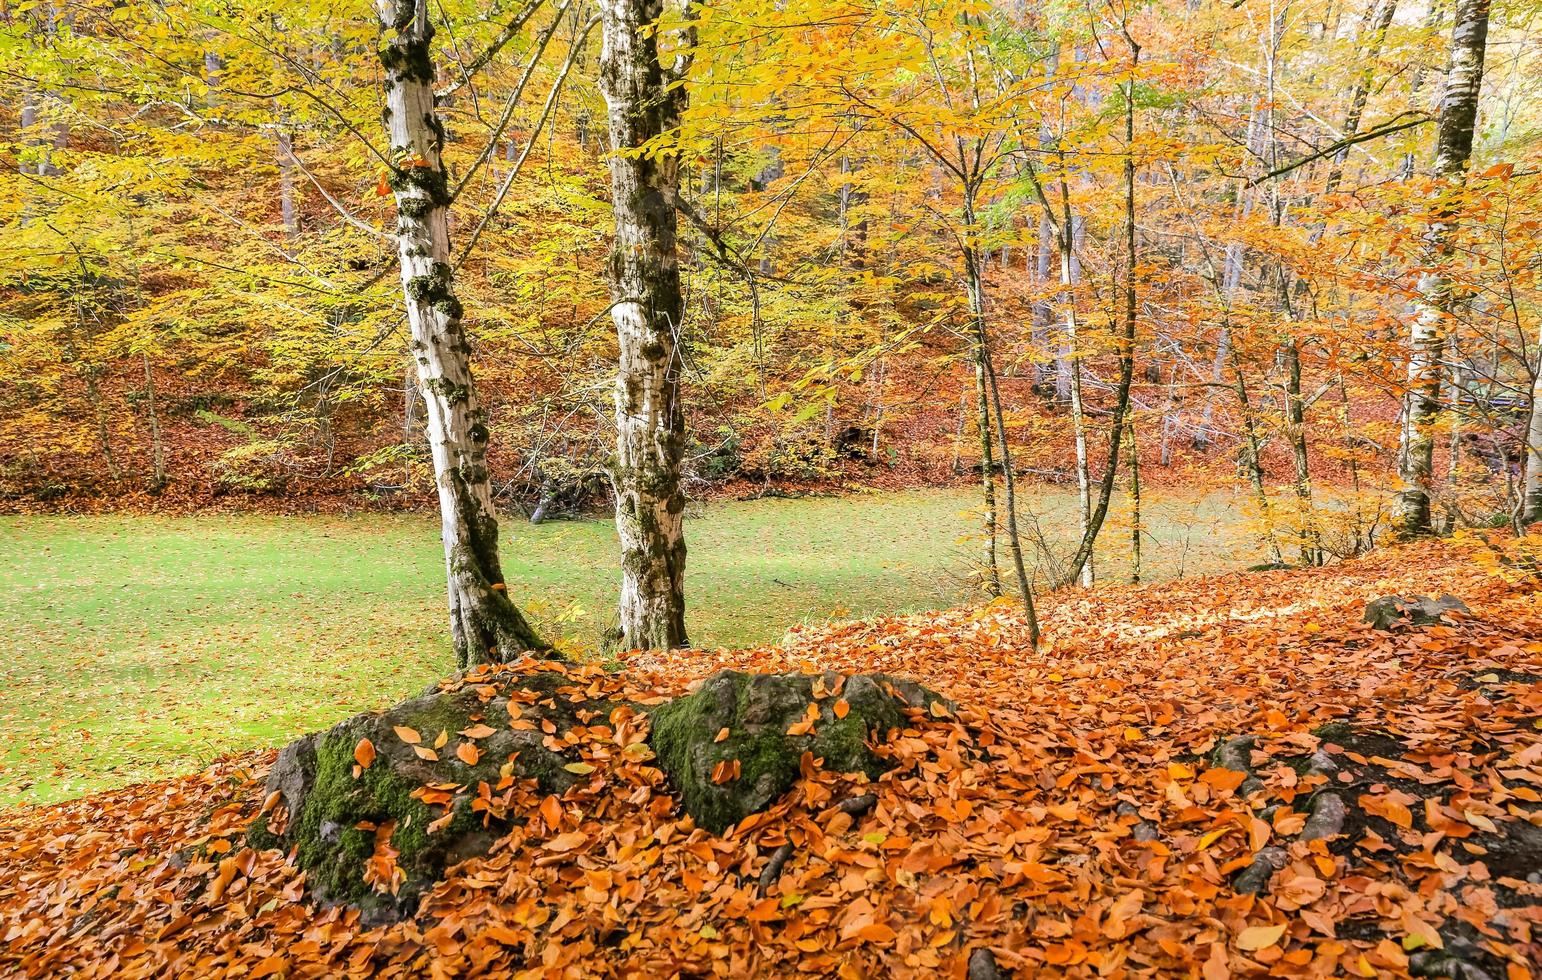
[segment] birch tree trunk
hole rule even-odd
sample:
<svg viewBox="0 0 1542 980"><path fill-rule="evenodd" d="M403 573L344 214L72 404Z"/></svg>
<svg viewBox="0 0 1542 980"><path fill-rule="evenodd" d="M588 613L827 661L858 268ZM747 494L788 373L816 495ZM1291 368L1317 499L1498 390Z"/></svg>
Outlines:
<svg viewBox="0 0 1542 980"><path fill-rule="evenodd" d="M1406 391L1404 395L1399 446L1399 488L1393 504L1393 526L1399 535L1406 538L1430 533L1433 460L1433 426L1439 410L1446 325L1456 306L1451 281L1444 268L1451 258L1456 206L1449 201L1441 205L1426 237L1423 260L1427 271L1421 276L1410 335ZM1440 111L1433 177L1448 191L1463 183L1471 151L1484 63L1490 0L1457 0L1450 54L1450 68Z"/></svg>
<svg viewBox="0 0 1542 980"><path fill-rule="evenodd" d="M992 443L988 384L983 357L977 337L973 344L972 356L975 380L977 432L980 444L980 459L983 499L982 530L983 534L982 579L985 590L992 598L1002 595L996 543L998 520L995 487L995 465Z"/></svg>
<svg viewBox="0 0 1542 980"><path fill-rule="evenodd" d="M1078 536L1086 539L1092 516L1091 489L1085 416L1082 392L1078 342L1078 328L1074 288L1080 276L1075 251L1080 225L1075 223L1071 215L1067 188L1062 181L1061 192L1064 214L1059 244L1061 281L1064 292L1066 352L1065 356L1069 386L1069 397L1076 461L1078 492ZM1077 573L1080 583L1087 587L1093 585L1095 577L1094 565L1090 553L1081 563Z"/></svg>
<svg viewBox="0 0 1542 980"><path fill-rule="evenodd" d="M292 239L300 233L295 193L293 153L291 137L282 115L280 115L277 133L276 162L279 178L281 220L285 236Z"/></svg>
<svg viewBox="0 0 1542 980"><path fill-rule="evenodd" d="M441 511L451 632L458 666L507 661L526 651L549 651L509 597L498 555L498 526L485 454L489 435L486 414L479 404L470 369L470 349L461 326L462 306L455 296L449 237L449 190L442 158L444 131L435 109L431 44L434 33L426 0L377 0L377 12L386 36L379 58L385 75L386 107L384 116L395 166L389 178L398 210L396 238L418 382L426 407L426 422Z"/></svg>
<svg viewBox="0 0 1542 980"><path fill-rule="evenodd" d="M685 438L680 388L681 357L678 346L683 310L676 246L677 226L678 158L671 152L640 154L638 148L676 127L684 107L683 59L670 71L660 63L656 24L664 9L663 0L601 0L603 45L599 66L599 86L607 104L615 237L608 270L620 361L614 396L618 452L613 469L617 525L623 553L618 642L624 648L666 649L687 646L684 589L686 549L683 533L684 497L680 480Z"/></svg>
<svg viewBox="0 0 1542 980"><path fill-rule="evenodd" d="M1077 434L1078 466L1082 515L1081 539L1069 562L1066 584L1078 576L1085 587L1094 583L1093 561L1095 544L1107 515L1120 462L1120 446L1130 408L1130 395L1134 372L1138 304L1137 283L1138 264L1134 104L1134 83L1133 78L1125 92L1124 228L1123 334L1120 338L1119 374L1109 431L1107 463L1099 484L1096 505L1092 503L1091 481L1086 460L1087 451L1078 382L1074 407L1079 422ZM1129 45L1132 71L1139 61L1140 47L1125 29L1123 33Z"/></svg>
<svg viewBox="0 0 1542 980"><path fill-rule="evenodd" d="M1525 452L1525 469L1521 516L1521 524L1528 525L1542 520L1542 365L1540 365L1533 379Z"/></svg>

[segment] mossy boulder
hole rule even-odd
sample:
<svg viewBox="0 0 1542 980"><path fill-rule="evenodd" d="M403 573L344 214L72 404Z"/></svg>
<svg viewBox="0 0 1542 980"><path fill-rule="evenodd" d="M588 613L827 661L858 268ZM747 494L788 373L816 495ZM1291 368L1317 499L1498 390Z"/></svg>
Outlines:
<svg viewBox="0 0 1542 980"><path fill-rule="evenodd" d="M1469 608L1459 599L1450 595L1443 595L1436 600L1426 596L1413 596L1409 597L1390 595L1377 598L1366 604L1363 621L1370 624L1376 629L1389 632L1408 627L1419 627L1440 624L1449 613L1470 613Z"/></svg>
<svg viewBox="0 0 1542 980"><path fill-rule="evenodd" d="M884 675L716 673L687 695L646 708L585 677L561 668L524 673L506 668L457 679L384 711L362 714L293 743L280 752L268 779L269 800L247 833L255 848L292 848L316 900L359 908L367 925L396 920L413 913L425 892L454 864L485 853L519 820L532 782L539 794L564 794L584 777L578 754L563 754L564 734L608 723L618 707L650 712L649 741L658 765L678 791L681 806L701 826L717 833L775 802L800 778L804 752L829 769L879 778L890 764L874 746L908 723L911 711L952 704L914 682Z"/></svg>
<svg viewBox="0 0 1542 980"><path fill-rule="evenodd" d="M254 848L293 847L314 895L323 902L349 904L360 908L368 922L389 921L413 913L423 893L454 863L485 853L518 814L504 814L498 806L474 806L484 782L490 791L509 785L509 779L533 779L543 792L561 794L581 778L563 767L579 760L548 749L542 722L551 722L559 732L607 716L620 702L585 700L582 687L560 671L527 674L502 687L475 685L434 691L381 712L358 715L326 731L304 737L282 750L269 776L268 789L279 797L254 823L247 837ZM377 848L377 836L395 852L396 883L367 880L366 869ZM367 767L358 758L374 754Z"/></svg>
<svg viewBox="0 0 1542 980"><path fill-rule="evenodd" d="M800 760L806 751L832 771L862 772L875 780L891 766L870 745L907 724L907 709L929 709L933 703L952 704L917 683L883 674L755 674L725 669L704 680L696 691L652 709L650 743L660 766L672 779L684 808L700 826L718 833L751 814L765 809L790 789L800 775Z"/></svg>

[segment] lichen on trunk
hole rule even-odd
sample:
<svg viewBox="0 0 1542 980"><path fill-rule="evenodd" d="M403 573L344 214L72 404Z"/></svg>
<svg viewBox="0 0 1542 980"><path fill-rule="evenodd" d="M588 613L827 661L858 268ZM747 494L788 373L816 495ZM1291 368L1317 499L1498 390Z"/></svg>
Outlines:
<svg viewBox="0 0 1542 980"><path fill-rule="evenodd" d="M685 423L680 391L680 338L684 312L676 251L678 159L669 149L639 150L677 126L685 98L683 61L668 69L661 63L655 26L663 10L663 0L605 0L600 4L604 42L598 82L607 103L612 154L609 159L616 235L607 269L620 357L614 395L618 447L612 473L623 562L617 643L624 648L666 649L688 645L685 623L684 578L686 551L683 532L684 499L680 477L685 444Z"/></svg>
<svg viewBox="0 0 1542 980"><path fill-rule="evenodd" d="M506 661L526 652L551 652L509 597L498 554L498 526L486 460L489 423L477 397L450 258L449 225L450 192L442 157L444 134L433 96L432 25L425 0L377 0L377 11L386 39L379 56L385 75L386 106L382 119L389 134L393 165L387 180L397 204L396 240L418 384L426 409L426 432L430 446L441 512L451 633L458 666Z"/></svg>

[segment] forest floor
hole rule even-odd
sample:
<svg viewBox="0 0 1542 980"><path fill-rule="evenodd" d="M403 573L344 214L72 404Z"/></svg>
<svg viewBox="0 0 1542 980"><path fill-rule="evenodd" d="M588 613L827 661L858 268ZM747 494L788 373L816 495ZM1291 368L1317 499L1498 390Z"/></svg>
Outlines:
<svg viewBox="0 0 1542 980"><path fill-rule="evenodd" d="M193 516L12 517L0 524L0 723L11 735L0 748L0 804L54 800L193 769L226 752L277 745L353 712L386 705L421 690L449 670L436 522L429 515L280 516L210 515ZM776 641L790 625L950 606L968 596L975 496L959 490L693 504L687 520L692 638L701 647L744 647ZM594 650L619 579L613 524L600 520L530 524L505 521L505 570L515 595L546 632L581 652ZM1146 574L1154 579L1236 567L1260 560L1229 498L1169 496L1150 503ZM1070 540L1070 493L1050 491L1031 498L1050 541ZM1110 561L1109 576L1124 576L1124 565ZM1110 526L1110 550L1125 543Z"/></svg>
<svg viewBox="0 0 1542 980"><path fill-rule="evenodd" d="M963 979L970 960L1013 976L1450 976L1518 979L1535 975L1542 952L1542 591L1501 574L1480 547L1431 541L1325 569L1221 575L1044 596L1045 643L1030 651L1019 612L1007 601L928 614L793 629L778 647L633 655L617 675L593 665L571 669L574 687L639 700L674 694L718 669L884 671L914 677L956 700L959 709L912 713L910 727L883 745L896 767L875 783L809 766L785 799L718 836L697 828L677 811L647 752L595 721L555 735L589 775L559 800L518 782L509 790L516 822L488 855L452 868L411 920L368 928L347 907L316 908L284 852L248 850L243 831L264 803L271 750L223 758L196 775L0 815L0 969L85 976L942 976ZM1456 594L1471 608L1441 624L1381 633L1360 620L1367 599L1393 593ZM1333 833L1315 839L1304 829L1331 796L1343 805ZM471 679L488 688L519 685L519 667ZM856 817L831 803L867 791L876 802ZM1259 895L1239 883L1268 857ZM785 865L765 879L768 855L786 841Z"/></svg>

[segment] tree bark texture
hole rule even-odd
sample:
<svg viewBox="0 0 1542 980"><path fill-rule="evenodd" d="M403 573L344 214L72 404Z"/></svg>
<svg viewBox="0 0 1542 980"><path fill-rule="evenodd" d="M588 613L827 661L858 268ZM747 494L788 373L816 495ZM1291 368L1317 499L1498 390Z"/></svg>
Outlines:
<svg viewBox="0 0 1542 980"><path fill-rule="evenodd" d="M426 0L377 0L377 13L387 36L379 55L385 74L386 106L384 116L394 165L388 178L398 209L396 236L418 385L425 402L427 428L440 505L447 572L450 625L457 663L461 666L509 660L524 652L548 650L509 597L499 559L498 526L485 454L490 430L473 383L469 347L462 326L462 307L455 295L449 236L450 195L441 154L445 137L433 97L432 26Z"/></svg>
<svg viewBox="0 0 1542 980"><path fill-rule="evenodd" d="M687 645L684 591L686 548L683 532L684 497L680 482L685 436L680 388L683 305L677 254L678 160L674 153L641 148L676 127L684 107L683 63L668 69L661 63L656 25L665 8L662 0L601 0L603 44L599 67L599 85L607 104L615 237L609 264L611 312L618 338L619 366L614 395L618 450L613 469L617 526L623 552L618 644L625 648L668 649Z"/></svg>
<svg viewBox="0 0 1542 980"><path fill-rule="evenodd" d="M1456 205L1448 200L1439 207L1425 240L1425 273L1421 276L1409 340L1409 356L1399 444L1399 487L1393 506L1393 526L1401 537L1414 537L1431 532L1431 490L1433 467L1433 427L1439 411L1442 379L1441 361L1445 349L1447 322L1456 309L1451 280L1444 267L1451 261ZM1490 4L1489 0L1457 0L1448 74L1439 117L1434 177L1445 194L1463 182L1471 152L1483 71Z"/></svg>

